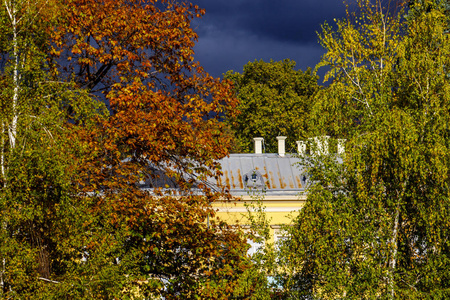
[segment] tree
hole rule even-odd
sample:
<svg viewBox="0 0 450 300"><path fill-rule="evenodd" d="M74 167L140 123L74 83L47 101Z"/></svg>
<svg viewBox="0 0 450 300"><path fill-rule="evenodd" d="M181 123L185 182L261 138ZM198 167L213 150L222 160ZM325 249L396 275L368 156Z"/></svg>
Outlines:
<svg viewBox="0 0 450 300"><path fill-rule="evenodd" d="M234 83L234 89L240 101L238 108L241 114L234 116L227 116L227 123L237 139L234 151L252 152L253 148L253 137L264 137L267 152L276 152L276 136L287 135L287 149L295 148L295 141L306 137L309 129L306 122L312 103L311 98L319 89L317 83L318 77L309 69L304 72L295 69L295 62L288 59L279 62L271 61L267 63L261 60L246 64L242 74L236 72L228 71L224 77Z"/></svg>
<svg viewBox="0 0 450 300"><path fill-rule="evenodd" d="M0 294L2 298L15 297L30 297L40 290L51 271L51 261L63 253L54 245L58 240L67 238L67 230L73 222L67 222L66 217L70 216L74 200L70 197L75 191L70 182L75 175L73 166L79 153L77 140L73 139L67 119L82 119L87 129L91 126L93 116L102 112L102 105L94 101L70 82L54 80L47 53L49 37L46 30L54 25L56 21L57 4L51 1L3 1L0 6L0 47L1 55L0 84L1 88L0 99L0 165L1 170L0 179L0 237ZM70 104L71 112L66 109Z"/></svg>
<svg viewBox="0 0 450 300"><path fill-rule="evenodd" d="M442 9L447 13L449 12L450 8L450 2L446 0L444 1L416 0L410 0L407 2L408 6L408 15L412 17L416 17L422 13L431 12L431 10L436 9Z"/></svg>
<svg viewBox="0 0 450 300"><path fill-rule="evenodd" d="M73 63L61 68L67 79L72 77L79 86L106 99L113 114L108 119L100 121L96 131L80 131L81 136L94 151L83 162L81 183L90 194L101 189L102 194L93 204L94 218L88 228L96 228L92 235L89 253L92 270L100 276L94 278L88 273L78 273L83 280L80 291L89 286L100 295L120 295L126 293L122 287L126 286L129 294L138 289L143 297L160 294L167 298L226 298L232 291L239 273L246 268L246 260L240 256L246 244L237 232L214 220L214 211L210 204L219 197L228 197L221 191L212 191L205 183L206 179L219 176L218 164L214 161L228 153L229 137L222 135L224 125L220 121L222 115L237 105L227 83L211 77L194 61L192 48L197 37L190 25L191 18L202 15L203 11L192 5L165 1L161 4L119 1L72 1L67 3L65 20L54 36L55 53ZM145 181L152 192L142 191L140 186L129 183ZM118 258L120 263L113 267L107 265ZM113 236L113 240L97 238ZM109 291L105 292L105 285L110 286Z"/></svg>
<svg viewBox="0 0 450 300"><path fill-rule="evenodd" d="M448 74L450 43L446 30L448 18L440 7L405 20L402 8L396 11L384 9L381 1L373 2L362 0L358 3L359 14L348 13L347 20L338 21L336 30L325 24L320 40L327 51L319 65L331 67L325 78L331 81L329 87L317 94L314 121L319 130L347 139L346 151L341 160L335 156L305 157L311 182L307 202L291 231L292 236L286 245L288 252L283 261L291 266L290 275L285 280L285 286L291 297L318 298L431 298L448 299L450 251L449 236L450 207L449 190L449 133L448 129L450 102L449 95L450 84ZM334 123L326 119L334 115Z"/></svg>
<svg viewBox="0 0 450 300"><path fill-rule="evenodd" d="M264 191L248 191L251 198L251 202L245 205L247 211L246 218L249 225L249 232L247 232L247 239L260 246L252 253L247 252L252 262L251 266L240 276L238 284L234 291L235 298L243 298L263 300L266 299L274 299L276 287L268 280L276 273L277 266L276 261L276 251L273 243L270 242L271 237L270 228L270 219L267 218L266 212L262 202L264 198Z"/></svg>
<svg viewBox="0 0 450 300"><path fill-rule="evenodd" d="M158 1L74 1L35 3L13 1L11 5L24 5L19 9L12 9L2 2L2 45L13 45L4 51L3 61L7 67L1 77L8 88L2 91L3 129L4 167L11 171L3 179L1 215L3 223L1 257L3 261L1 277L3 297L91 299L164 297L168 299L197 298L223 299L231 295L238 276L247 266L248 262L241 254L246 245L240 234L214 218L211 202L220 197L227 197L226 192L211 189L206 180L220 175L216 159L228 154L229 137L222 136L224 126L220 119L237 105L227 83L209 76L192 57L196 35L190 25L192 18L201 16L204 12L195 6L168 1ZM24 27L19 30L28 40L17 47L20 58L16 60L14 26L10 27L9 11L20 12ZM14 109L14 95L22 96L20 111ZM105 101L111 115L103 115L101 102L95 100ZM15 147L6 148L15 139Z"/></svg>

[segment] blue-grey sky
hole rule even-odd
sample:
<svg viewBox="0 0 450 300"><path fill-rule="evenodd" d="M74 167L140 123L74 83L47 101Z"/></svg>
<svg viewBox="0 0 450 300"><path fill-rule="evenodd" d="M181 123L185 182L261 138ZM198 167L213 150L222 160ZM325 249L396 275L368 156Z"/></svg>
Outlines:
<svg viewBox="0 0 450 300"><path fill-rule="evenodd" d="M194 21L193 25L199 36L198 42L195 48L196 58L211 75L219 77L228 70L241 71L247 62L261 59L265 61L289 58L297 62L297 68L304 70L308 67L314 67L319 61L324 52L323 48L319 45L316 32L321 30L321 25L326 21L333 25L333 18L339 19L345 17L345 6L341 0L190 0L206 10L206 15L202 18Z"/></svg>

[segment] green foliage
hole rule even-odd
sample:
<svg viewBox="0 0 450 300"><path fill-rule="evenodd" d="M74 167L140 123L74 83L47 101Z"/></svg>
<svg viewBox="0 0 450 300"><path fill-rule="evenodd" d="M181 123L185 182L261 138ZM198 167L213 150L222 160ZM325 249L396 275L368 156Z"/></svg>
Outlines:
<svg viewBox="0 0 450 300"><path fill-rule="evenodd" d="M270 221L267 217L265 209L263 205L264 196L264 192L260 193L255 191L249 191L252 199L250 203L245 204L247 211L245 216L250 226L247 236L247 240L261 245L255 252L250 255L251 265L239 278L238 285L234 292L234 297L248 297L248 299L272 299L277 288L273 282L269 282L269 278L274 278L277 272L277 263L276 259L277 255L275 245L271 242Z"/></svg>
<svg viewBox="0 0 450 300"><path fill-rule="evenodd" d="M304 72L295 69L295 62L288 59L277 62L271 61L267 63L261 60L246 64L242 74L236 72L228 71L224 77L234 83L236 95L241 100L238 109L241 113L235 117L229 116L226 121L237 139L234 151L253 152L253 137L263 137L265 141L266 152L276 152L277 146L276 136L287 136L287 151L295 148L295 140L306 137L308 129L306 120L307 120L312 102L311 98L319 89L317 83L318 77L309 69Z"/></svg>
<svg viewBox="0 0 450 300"><path fill-rule="evenodd" d="M450 15L450 1L446 0L411 0L407 2L408 6L408 10L406 16L407 19L413 19L421 16L419 15L429 13L435 10L440 10L448 16ZM447 21L447 27L446 32L448 33L450 29L450 21Z"/></svg>
<svg viewBox="0 0 450 300"><path fill-rule="evenodd" d="M347 138L346 151L342 158L331 155L304 158L312 184L308 192L308 201L290 231L292 237L286 245L290 251L282 260L290 266L290 277L286 278L285 287L291 298L303 298L340 299L344 298L421 299L445 299L449 297L450 268L450 232L449 155L450 137L448 129L450 105L448 67L450 63L450 40L446 32L448 19L442 9L434 8L413 18L403 19L404 12L391 13L383 8L381 3L362 0L358 2L360 14L349 14L347 20L338 21L336 31L325 25L320 41L327 50L320 65L331 67L325 78L332 80L328 88L319 92L314 110L314 123L320 131Z"/></svg>
<svg viewBox="0 0 450 300"><path fill-rule="evenodd" d="M45 297L49 285L49 275L57 279L61 275L67 272L65 262L78 258L76 253L71 253L72 248L60 248L60 241L69 239L79 221L83 220L85 206L76 199L77 190L74 180L77 176L75 169L80 155L85 154L80 142L71 132L71 127L82 120L88 130L94 123L93 118L101 115L105 108L71 83L56 80L46 52L49 46L49 38L46 29L54 24L54 2L3 1L0 7L0 48L2 57L0 75L0 182L1 186L0 193L0 297L34 298Z"/></svg>
<svg viewBox="0 0 450 300"><path fill-rule="evenodd" d="M420 16L420 14L429 12L435 9L441 9L447 13L450 9L450 2L447 0L411 0L407 2L408 6L408 15L411 16Z"/></svg>

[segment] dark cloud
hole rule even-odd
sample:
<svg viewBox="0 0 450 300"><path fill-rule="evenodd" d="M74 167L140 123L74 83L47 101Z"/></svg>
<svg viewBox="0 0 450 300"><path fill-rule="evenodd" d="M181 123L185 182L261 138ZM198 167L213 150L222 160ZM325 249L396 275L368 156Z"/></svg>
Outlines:
<svg viewBox="0 0 450 300"><path fill-rule="evenodd" d="M330 20L344 16L344 4L338 0L283 0L279 1L269 0L237 0L221 1L199 0L193 2L206 9L206 14L202 21L224 32L233 32L237 30L241 30L259 36L269 37L274 40L281 41L287 41L299 43L316 41L316 31L320 30L320 25L326 20ZM207 34L211 27L200 28L201 32Z"/></svg>
<svg viewBox="0 0 450 300"><path fill-rule="evenodd" d="M318 43L317 32L325 21L331 22L335 18L342 18L345 14L345 7L340 0L246 0L229 0L225 1L201 0L193 0L194 4L206 9L206 15L201 19L195 21L193 25L199 36L199 41L196 47L196 57L209 73L215 76L220 76L228 70L241 71L246 62L262 59L267 61L271 59L278 60L289 58L296 61L299 68L303 70L309 66L314 67L321 57L323 50Z"/></svg>
<svg viewBox="0 0 450 300"><path fill-rule="evenodd" d="M253 35L224 36L218 35L201 38L195 49L197 58L212 75L219 76L228 70L232 70L240 72L245 64L250 61L263 59L265 61L272 59L276 61L288 58L296 61L299 68L304 69L308 66L314 67L320 57L323 53L323 49L317 43L305 44L302 45L284 42L275 41Z"/></svg>

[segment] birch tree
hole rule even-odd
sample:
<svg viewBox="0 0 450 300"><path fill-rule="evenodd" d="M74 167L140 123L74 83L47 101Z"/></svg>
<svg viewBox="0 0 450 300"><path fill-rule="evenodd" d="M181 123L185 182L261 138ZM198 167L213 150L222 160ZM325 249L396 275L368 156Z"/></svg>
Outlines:
<svg viewBox="0 0 450 300"><path fill-rule="evenodd" d="M429 298L448 299L450 251L449 147L450 138L448 129L450 104L449 91L450 41L446 31L448 18L442 8L436 7L410 18L405 18L406 12L400 7L389 7L389 2L359 0L356 13L348 12L347 19L338 21L335 29L325 24L319 39L327 51L319 65L330 67L325 78L332 83L317 96L315 124L318 133L325 133L347 139L345 154L340 158L332 155L317 157L304 157L312 184L308 192L308 200L291 231L292 237L286 244L288 250L283 258L290 267L290 276L283 277L284 283L291 296L333 299L350 298L415 299Z"/></svg>
<svg viewBox="0 0 450 300"><path fill-rule="evenodd" d="M70 212L74 205L76 191L71 183L75 174L76 159L80 153L77 141L69 128L82 118L87 126L90 118L98 115L102 106L88 97L87 93L75 88L74 84L59 80L51 63L48 51L50 46L49 31L56 22L58 15L56 3L49 1L35 1L5 0L0 3L0 90L0 162L1 166L0 211L1 230L0 235L0 297L34 297L43 286L49 282L54 282L50 276L52 269L58 269L56 261L62 251L55 246L57 240L67 238L72 222L67 218L74 215ZM82 206L78 205L76 210L80 213Z"/></svg>

